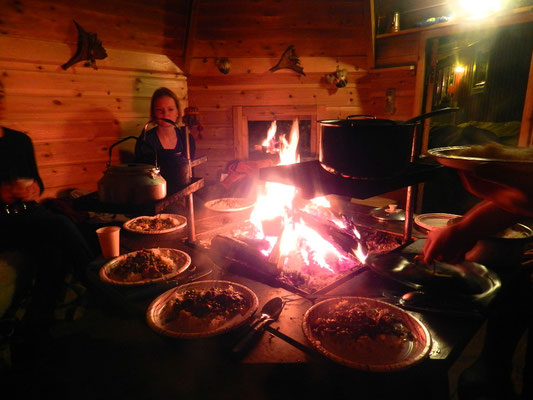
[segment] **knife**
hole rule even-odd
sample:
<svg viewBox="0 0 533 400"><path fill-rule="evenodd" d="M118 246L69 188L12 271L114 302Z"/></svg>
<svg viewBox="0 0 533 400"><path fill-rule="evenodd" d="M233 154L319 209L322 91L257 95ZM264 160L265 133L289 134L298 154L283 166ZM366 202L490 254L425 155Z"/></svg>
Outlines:
<svg viewBox="0 0 533 400"><path fill-rule="evenodd" d="M257 318L254 321L240 337L232 348L232 352L236 354L241 353L248 348L260 338L268 325L272 322L278 319L285 304L280 297L274 297L265 304L261 310L261 315Z"/></svg>

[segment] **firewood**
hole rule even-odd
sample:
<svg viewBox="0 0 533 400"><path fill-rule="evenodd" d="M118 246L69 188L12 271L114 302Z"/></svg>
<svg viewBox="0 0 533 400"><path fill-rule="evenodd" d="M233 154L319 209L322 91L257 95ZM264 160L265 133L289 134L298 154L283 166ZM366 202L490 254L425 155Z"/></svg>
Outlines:
<svg viewBox="0 0 533 400"><path fill-rule="evenodd" d="M317 231L321 236L326 237L326 240L332 239L349 254L361 244L366 250L368 253L368 248L362 239L357 238L355 234L339 227L330 221L322 219L304 211L299 210L297 214L303 221Z"/></svg>
<svg viewBox="0 0 533 400"><path fill-rule="evenodd" d="M226 236L220 235L216 235L211 241L211 251L216 252L219 257L223 257L227 259L233 259L239 261L263 274L269 275L272 277L278 276L280 272L275 264L270 263L260 251L244 242L240 240Z"/></svg>

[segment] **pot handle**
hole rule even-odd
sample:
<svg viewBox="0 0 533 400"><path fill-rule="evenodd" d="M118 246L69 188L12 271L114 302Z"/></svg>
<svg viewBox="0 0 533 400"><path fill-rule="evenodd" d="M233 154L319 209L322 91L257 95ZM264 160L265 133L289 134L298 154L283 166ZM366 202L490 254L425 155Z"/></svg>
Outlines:
<svg viewBox="0 0 533 400"><path fill-rule="evenodd" d="M417 116L404 122L403 124L415 123L432 117L438 115L454 112L458 111L461 108L455 107L446 107L448 108L444 108L436 110Z"/></svg>
<svg viewBox="0 0 533 400"><path fill-rule="evenodd" d="M141 140L135 136L130 136L125 138L124 138L116 142L109 147L109 160L107 163L107 167L110 167L111 163L112 155L112 149L117 145L130 139L135 139L136 141L140 141L142 145L146 145L147 146L154 152L155 160L155 165L156 169L158 166L157 157L157 153L153 146L146 142L147 141Z"/></svg>

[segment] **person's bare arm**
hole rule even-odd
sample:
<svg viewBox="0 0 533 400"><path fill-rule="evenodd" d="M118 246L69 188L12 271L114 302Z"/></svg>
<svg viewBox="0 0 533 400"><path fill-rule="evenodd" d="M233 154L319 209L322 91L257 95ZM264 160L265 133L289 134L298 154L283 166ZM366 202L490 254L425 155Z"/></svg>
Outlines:
<svg viewBox="0 0 533 400"><path fill-rule="evenodd" d="M529 163L511 163L507 164L489 163L481 164L472 172L466 171L460 172L460 176L466 189L474 195L483 199L489 200L507 212L524 216L533 217L533 162ZM526 147L524 151L530 149Z"/></svg>
<svg viewBox="0 0 533 400"><path fill-rule="evenodd" d="M510 213L502 209L496 204L490 201L482 201L466 213L460 221L450 226L430 232L424 247L424 262L431 263L434 259L451 262L457 262L462 260L467 252L472 249L478 240L501 231L517 222L519 218L517 214Z"/></svg>

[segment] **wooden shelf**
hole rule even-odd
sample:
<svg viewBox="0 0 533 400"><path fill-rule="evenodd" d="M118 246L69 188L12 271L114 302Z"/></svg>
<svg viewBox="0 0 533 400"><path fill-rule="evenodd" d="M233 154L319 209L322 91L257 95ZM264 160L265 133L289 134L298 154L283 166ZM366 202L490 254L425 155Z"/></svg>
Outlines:
<svg viewBox="0 0 533 400"><path fill-rule="evenodd" d="M191 161L191 167L195 167L204 163L208 161L208 157L207 156L203 156L196 158L192 160Z"/></svg>
<svg viewBox="0 0 533 400"><path fill-rule="evenodd" d="M487 24L486 19L478 20L459 19L427 26L407 29L396 32L376 35L376 40L392 37L407 35L415 33L424 32L433 30L457 27L462 29L483 28L488 28L500 23L505 23L505 19L510 19L512 23L526 22L533 20L533 15L527 15L533 12L533 5L512 10L508 10L495 14L490 17L490 26Z"/></svg>

